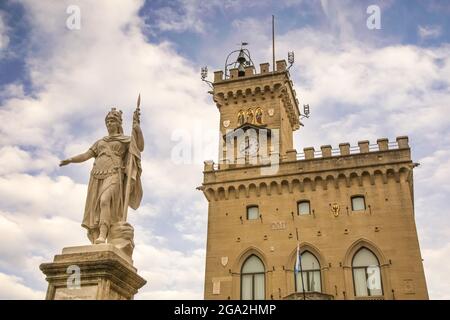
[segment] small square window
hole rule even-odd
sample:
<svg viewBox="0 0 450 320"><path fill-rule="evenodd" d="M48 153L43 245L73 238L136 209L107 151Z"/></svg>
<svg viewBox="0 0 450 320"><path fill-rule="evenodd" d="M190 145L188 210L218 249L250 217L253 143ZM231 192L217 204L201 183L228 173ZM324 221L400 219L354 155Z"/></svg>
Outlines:
<svg viewBox="0 0 450 320"><path fill-rule="evenodd" d="M251 207L247 207L247 219L250 220L254 220L259 218L259 210L258 206L249 206Z"/></svg>
<svg viewBox="0 0 450 320"><path fill-rule="evenodd" d="M310 213L310 202L308 201L302 201L298 202L298 214L301 215L309 215Z"/></svg>
<svg viewBox="0 0 450 320"><path fill-rule="evenodd" d="M352 202L352 210L355 211L359 211L364 210L366 209L365 204L365 200L364 196L355 196L351 198Z"/></svg>

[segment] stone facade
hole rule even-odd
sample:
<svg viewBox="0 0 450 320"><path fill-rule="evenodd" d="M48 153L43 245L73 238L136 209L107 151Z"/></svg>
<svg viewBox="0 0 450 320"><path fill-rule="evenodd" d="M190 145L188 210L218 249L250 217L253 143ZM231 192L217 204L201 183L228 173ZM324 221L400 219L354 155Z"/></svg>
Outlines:
<svg viewBox="0 0 450 320"><path fill-rule="evenodd" d="M264 264L264 299L297 299L294 270L298 242L301 252L310 251L320 262L321 292L334 299L428 299L426 284L414 218L413 173L414 166L407 137L398 137L394 143L382 138L372 145L367 141L360 141L357 147L350 147L350 143L342 143L335 149L328 145L322 146L320 152L307 147L302 154L293 149L293 131L300 128L298 102L285 63L277 62L277 71L270 74L268 64L261 64L261 73L248 72L240 78L230 69L230 79L224 79L221 71L215 73L213 96L220 113L220 128L222 135L239 126L237 115L240 111L260 107L263 111L262 129L279 130L279 149L267 148L267 157L277 160L275 171L265 175L263 169L274 164L264 163L260 148L253 163L247 158L239 164L237 153L234 157L227 157L228 146L222 141L218 164L206 160L202 189L208 201L208 230L204 295L205 299L241 299L241 268L248 257L255 254ZM356 252L363 247L368 249L378 258L381 275L382 295L356 298L352 268L352 260ZM353 196L364 196L365 205L363 210L352 210ZM297 203L304 200L309 201L310 214L298 215ZM251 220L247 219L248 206L258 206L259 218Z"/></svg>

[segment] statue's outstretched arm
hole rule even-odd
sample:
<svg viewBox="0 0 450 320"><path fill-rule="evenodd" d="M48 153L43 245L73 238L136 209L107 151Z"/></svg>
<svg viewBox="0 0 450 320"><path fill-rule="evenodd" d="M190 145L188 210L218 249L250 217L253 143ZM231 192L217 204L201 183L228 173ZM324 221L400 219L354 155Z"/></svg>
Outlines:
<svg viewBox="0 0 450 320"><path fill-rule="evenodd" d="M67 159L63 160L60 162L60 166L62 166L66 165L70 163L80 163L85 161L93 157L94 157L94 153L90 150L86 151L88 152L83 153Z"/></svg>

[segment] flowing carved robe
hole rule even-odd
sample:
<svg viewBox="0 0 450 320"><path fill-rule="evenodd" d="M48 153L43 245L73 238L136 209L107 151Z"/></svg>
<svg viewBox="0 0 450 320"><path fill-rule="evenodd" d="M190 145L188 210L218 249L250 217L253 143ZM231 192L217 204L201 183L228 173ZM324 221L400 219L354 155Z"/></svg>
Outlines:
<svg viewBox="0 0 450 320"><path fill-rule="evenodd" d="M129 202L129 207L136 209L139 207L142 197L142 187L140 178L141 174L140 152L136 145L135 139L118 133L117 135L107 136L95 142L89 150L93 153L95 160L93 167L91 171L82 226L89 230L99 227L100 217L100 199L103 193L110 188L113 190L110 205L110 209L111 215L108 222L110 225L122 220L123 212L123 204L125 195L127 164L132 160L131 183Z"/></svg>

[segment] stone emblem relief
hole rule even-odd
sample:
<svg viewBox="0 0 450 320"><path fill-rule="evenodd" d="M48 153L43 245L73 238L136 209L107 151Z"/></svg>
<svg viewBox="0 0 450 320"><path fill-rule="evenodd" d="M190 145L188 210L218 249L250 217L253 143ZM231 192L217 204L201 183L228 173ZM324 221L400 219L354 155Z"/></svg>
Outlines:
<svg viewBox="0 0 450 320"><path fill-rule="evenodd" d="M221 263L224 268L227 264L228 262L228 257L227 256L225 257L221 257Z"/></svg>
<svg viewBox="0 0 450 320"><path fill-rule="evenodd" d="M331 210L334 216L337 217L338 217L340 212L340 208L339 204L335 203L333 203L331 207Z"/></svg>

